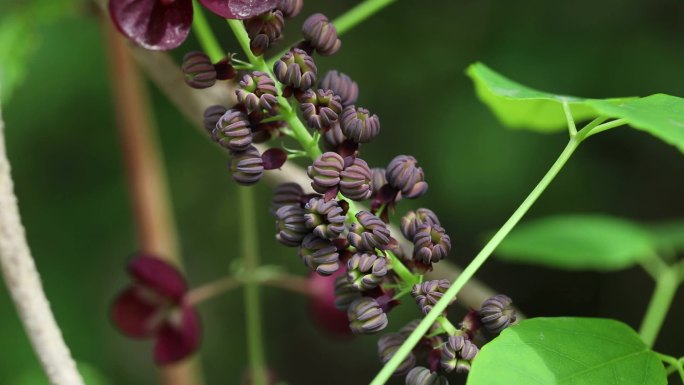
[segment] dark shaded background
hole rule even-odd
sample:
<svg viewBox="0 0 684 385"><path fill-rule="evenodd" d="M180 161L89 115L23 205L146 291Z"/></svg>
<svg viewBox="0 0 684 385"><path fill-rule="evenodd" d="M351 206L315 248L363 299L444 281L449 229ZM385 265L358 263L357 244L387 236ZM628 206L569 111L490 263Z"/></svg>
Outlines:
<svg viewBox="0 0 684 385"><path fill-rule="evenodd" d="M429 2L401 0L343 37L343 48L337 56L317 59L320 72L336 67L360 82L360 103L381 116L384 134L363 150L370 165L383 165L400 152L415 155L425 169L430 186L429 195L402 208L429 206L439 214L454 243L453 261L465 266L483 244L485 234L497 228L519 204L563 148L567 134L547 135L505 130L477 100L463 69L478 59L517 81L549 91L592 97L644 95L662 92L684 97L684 3L678 0L529 1L517 2L470 0ZM155 380L149 344L129 340L114 332L107 315L112 296L125 284L124 263L136 247L117 136L100 25L90 6L79 1L60 1L68 6L66 14L32 24L37 49L24 65L26 77L3 106L9 153L27 234L58 320L75 357L107 380L101 383L121 385L151 384ZM620 127L586 142L529 214L529 218L558 213L604 213L650 222L684 217L684 159L679 151L641 132ZM236 257L236 190L225 168L226 154L213 147L153 88L154 111L165 155L182 247L193 285L220 277ZM639 268L613 274L571 273L490 261L477 276L510 296L530 316L581 316L612 317L638 327L653 286ZM263 291L268 363L291 385L368 383L378 368L374 336L339 342L325 338L311 323L304 298L267 288ZM209 384L237 385L246 364L241 291L237 291L201 306L207 337L201 350ZM12 385L44 384L38 365L4 288L0 290L0 383ZM256 187L261 201L259 220L265 262L285 266L290 271L305 274L294 250L277 245L267 207L271 186L262 183ZM678 357L684 354L682 295L677 297L655 349ZM334 18L357 1L308 1L304 16L320 10ZM394 330L419 314L411 304L392 313L390 328ZM227 50L240 51L228 28L219 19L212 22ZM33 2L0 0L0 18L21 10ZM288 42L297 38L302 16L288 26ZM192 36L174 55L178 57L197 46Z"/></svg>

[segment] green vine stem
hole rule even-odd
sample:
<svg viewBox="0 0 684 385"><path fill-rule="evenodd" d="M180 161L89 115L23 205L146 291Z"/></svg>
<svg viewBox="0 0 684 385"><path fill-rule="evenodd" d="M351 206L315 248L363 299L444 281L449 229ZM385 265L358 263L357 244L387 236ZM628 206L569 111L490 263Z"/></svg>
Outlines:
<svg viewBox="0 0 684 385"><path fill-rule="evenodd" d="M397 368L439 317L466 283L479 269L508 234L512 230L552 181L578 147L584 136L580 134L573 135L565 148L546 174L518 208L454 282L444 295L435 305L382 369L369 385L384 385Z"/></svg>
<svg viewBox="0 0 684 385"><path fill-rule="evenodd" d="M342 35L354 27L397 0L366 0L346 12L334 20L333 19L333 24L336 28L338 37ZM284 55L287 50L280 52L267 61L268 68L271 68L275 62L277 60Z"/></svg>
<svg viewBox="0 0 684 385"><path fill-rule="evenodd" d="M677 360L676 358L663 354L657 353L660 359L664 362L670 365L666 372L668 376L676 371L678 372L683 383L684 383L684 363L683 365L684 360L682 359Z"/></svg>
<svg viewBox="0 0 684 385"><path fill-rule="evenodd" d="M248 344L248 353L251 373L255 385L267 385L267 378L263 349L263 343L261 323L261 304L259 294L259 282L252 278L256 273L259 266L259 253L257 229L253 191L248 187L238 186L241 224L241 254L244 259L245 276L250 277L245 284L244 296L246 317L246 328Z"/></svg>
<svg viewBox="0 0 684 385"><path fill-rule="evenodd" d="M679 285L679 278L677 272L673 267L666 266L660 270L655 278L656 285L645 315L639 330L639 333L642 339L649 347L653 346L674 298Z"/></svg>

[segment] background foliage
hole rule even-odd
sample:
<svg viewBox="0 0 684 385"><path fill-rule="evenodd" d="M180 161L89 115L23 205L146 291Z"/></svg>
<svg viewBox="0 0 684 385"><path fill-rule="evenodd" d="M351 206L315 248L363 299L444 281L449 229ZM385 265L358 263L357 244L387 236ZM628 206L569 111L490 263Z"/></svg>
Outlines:
<svg viewBox="0 0 684 385"><path fill-rule="evenodd" d="M677 0L591 1L553 2L529 0L523 4L482 0L443 1L429 8L412 1L401 0L343 37L343 48L336 57L318 59L321 71L336 67L360 82L362 103L381 116L384 134L366 148L370 165L383 165L398 153L410 153L420 160L430 182L430 194L411 205L427 204L439 214L455 245L451 260L465 266L492 229L497 229L537 181L562 148L567 135L506 130L476 98L470 80L463 74L468 64L480 60L519 82L553 92L591 97L645 95L662 92L684 97L684 26L681 22L684 4ZM115 333L107 317L111 299L127 280L122 269L135 244L114 120L100 22L89 3L75 0L0 1L0 73L9 152L29 240L59 322L75 356L86 365L101 384L150 384L154 378L148 343L135 343ZM560 213L601 213L647 223L684 218L684 163L678 150L641 132L619 128L587 141L530 213L529 219ZM150 90L165 155L185 260L194 285L221 276L235 256L235 186L225 169L226 156L192 128L155 89ZM512 297L528 316L595 316L615 318L637 328L652 289L649 278L637 268L615 273L566 272L491 260L478 276ZM308 319L306 299L265 288L267 353L271 367L285 380L296 385L317 384L325 374L329 384L365 383L378 369L374 336L343 341L326 339ZM241 294L235 292L202 306L206 338L202 351L209 384L237 384L245 365ZM0 338L4 347L0 362L0 382L12 385L44 384L35 359L4 288L0 290ZM265 262L285 265L292 272L305 273L295 253L276 244L268 211L269 185L256 186L262 200L259 219ZM681 357L684 338L678 327L684 320L680 294L666 322L655 350ZM356 1L308 1L301 17L287 27L291 41L298 37L297 22L318 9L334 18ZM390 331L419 316L418 310L408 306L390 316ZM226 49L240 51L225 24L213 19ZM191 38L174 55L197 47Z"/></svg>

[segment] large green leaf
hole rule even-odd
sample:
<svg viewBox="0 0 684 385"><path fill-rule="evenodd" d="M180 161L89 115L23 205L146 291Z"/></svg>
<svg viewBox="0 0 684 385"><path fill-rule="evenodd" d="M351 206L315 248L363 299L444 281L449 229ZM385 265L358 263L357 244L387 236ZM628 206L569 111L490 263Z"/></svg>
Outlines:
<svg viewBox="0 0 684 385"><path fill-rule="evenodd" d="M506 260L536 264L572 270L587 269L604 271L626 268L655 254L655 243L648 231L627 220L608 216L596 215L566 215L548 217L534 220L518 225L496 250L496 256Z"/></svg>
<svg viewBox="0 0 684 385"><path fill-rule="evenodd" d="M646 346L632 329L621 322L605 319L571 318L536 318L523 321L518 325L508 328L498 337L484 346L475 359L467 381L467 385L496 385L505 384L550 385L662 385L667 383L665 370L657 355Z"/></svg>
<svg viewBox="0 0 684 385"><path fill-rule="evenodd" d="M656 94L643 98L623 101L619 103L613 103L603 100L590 100L586 103L594 108L602 115L625 119L631 127L647 132L667 143L676 147L684 153L684 99L666 94Z"/></svg>
<svg viewBox="0 0 684 385"><path fill-rule="evenodd" d="M599 113L591 106L586 104L587 99L571 96L554 94L541 91L522 85L503 76L481 63L474 63L466 71L468 75L474 82L477 94L481 101L490 107L501 122L510 127L529 129L544 132L552 132L565 130L567 125L562 103L567 102L576 122L597 117ZM607 99L606 103L617 103L626 99Z"/></svg>

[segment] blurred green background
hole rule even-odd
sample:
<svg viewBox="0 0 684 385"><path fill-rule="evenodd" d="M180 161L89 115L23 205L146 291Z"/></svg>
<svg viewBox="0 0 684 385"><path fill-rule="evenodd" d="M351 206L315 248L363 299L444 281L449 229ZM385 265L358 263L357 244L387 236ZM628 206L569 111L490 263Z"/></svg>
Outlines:
<svg viewBox="0 0 684 385"><path fill-rule="evenodd" d="M562 149L567 134L545 135L504 129L476 98L464 71L471 62L479 60L515 80L548 91L591 97L645 95L662 92L684 97L684 3L680 0L596 0L514 2L471 0L429 2L401 0L344 36L343 48L337 56L317 59L320 72L336 67L360 83L360 103L380 115L384 134L364 149L364 157L373 166L383 166L396 154L412 154L421 162L431 186L427 196L403 205L400 210L426 205L438 213L453 242L452 261L465 266L482 245L486 234L499 227L527 194ZM74 356L92 371L93 384L132 385L155 383L150 343L127 340L114 330L107 316L112 297L128 282L123 267L136 246L112 104L110 84L100 21L91 3L75 0L0 0L0 71L4 83L2 112L6 123L7 146L28 237L55 314ZM647 222L684 218L684 158L676 149L640 132L621 127L587 141L531 211L529 218L559 213L604 213ZM236 259L236 188L225 168L227 157L186 121L154 86L150 86L155 118L159 129L189 281L194 285L220 277ZM574 315L617 318L637 328L652 290L651 280L638 268L613 274L573 273L490 261L477 276L513 298L528 316ZM305 298L268 288L263 290L268 363L281 379L292 385L346 385L367 383L380 366L376 357L376 336L340 341L327 338L311 324ZM246 364L242 294L239 290L201 306L206 337L201 351L208 384L239 385ZM4 286L0 291L0 384L7 385L46 384ZM256 187L261 203L258 214L264 262L282 265L294 273L306 273L294 250L275 243L268 207L271 186L263 182ZM676 356L684 355L684 307L679 293L655 349ZM358 1L308 0L302 15L288 25L285 43L299 39L298 28L305 16L319 10L334 18ZM409 303L390 314L390 329L397 329L419 314ZM226 50L240 51L224 23L214 18L213 24ZM177 58L198 45L192 36L173 54ZM465 311L456 307L455 317Z"/></svg>

